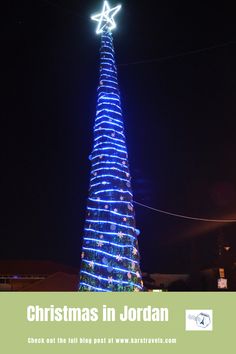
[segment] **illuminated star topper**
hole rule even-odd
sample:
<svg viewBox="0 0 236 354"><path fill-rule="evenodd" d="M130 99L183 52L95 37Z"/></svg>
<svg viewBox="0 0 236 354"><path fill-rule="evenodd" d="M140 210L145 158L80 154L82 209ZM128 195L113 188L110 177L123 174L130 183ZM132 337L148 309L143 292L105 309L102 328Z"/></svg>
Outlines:
<svg viewBox="0 0 236 354"><path fill-rule="evenodd" d="M105 0L103 5L103 9L101 13L91 16L91 19L98 22L98 27L97 25L96 33L98 34L102 33L105 29L111 30L115 28L116 28L116 24L114 20L115 15L118 13L121 8L121 5L117 5L116 7L112 8L110 8L108 1Z"/></svg>

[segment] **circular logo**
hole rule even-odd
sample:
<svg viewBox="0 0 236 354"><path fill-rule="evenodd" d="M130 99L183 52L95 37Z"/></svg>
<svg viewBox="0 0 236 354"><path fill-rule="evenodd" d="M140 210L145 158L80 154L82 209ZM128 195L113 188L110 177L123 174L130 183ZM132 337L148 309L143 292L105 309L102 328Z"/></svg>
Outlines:
<svg viewBox="0 0 236 354"><path fill-rule="evenodd" d="M198 327L205 328L209 326L211 322L211 319L209 315L208 314L200 313L196 318L196 323Z"/></svg>

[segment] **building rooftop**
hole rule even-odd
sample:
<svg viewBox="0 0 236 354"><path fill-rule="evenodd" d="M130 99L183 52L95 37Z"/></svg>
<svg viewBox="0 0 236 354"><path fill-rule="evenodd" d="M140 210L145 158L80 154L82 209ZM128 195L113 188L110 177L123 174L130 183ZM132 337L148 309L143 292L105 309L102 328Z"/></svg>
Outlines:
<svg viewBox="0 0 236 354"><path fill-rule="evenodd" d="M59 272L63 272L69 274L78 274L78 269L74 267L69 266L55 262L51 261L19 260L0 260L0 276L13 276L34 275L48 275L53 274Z"/></svg>

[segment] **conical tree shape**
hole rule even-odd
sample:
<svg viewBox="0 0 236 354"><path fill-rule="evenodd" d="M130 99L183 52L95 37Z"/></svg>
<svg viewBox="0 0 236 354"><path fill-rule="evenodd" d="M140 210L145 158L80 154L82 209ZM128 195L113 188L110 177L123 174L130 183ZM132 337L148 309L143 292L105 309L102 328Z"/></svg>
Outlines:
<svg viewBox="0 0 236 354"><path fill-rule="evenodd" d="M101 39L100 62L100 79L98 89L97 109L94 130L94 143L91 157L91 172L89 193L83 243L79 291L141 291L143 287L139 262L139 254L137 237L139 233L135 225L135 218L131 182L125 138L119 88L117 78L117 70L114 55L113 40L111 31L107 30L102 33Z"/></svg>

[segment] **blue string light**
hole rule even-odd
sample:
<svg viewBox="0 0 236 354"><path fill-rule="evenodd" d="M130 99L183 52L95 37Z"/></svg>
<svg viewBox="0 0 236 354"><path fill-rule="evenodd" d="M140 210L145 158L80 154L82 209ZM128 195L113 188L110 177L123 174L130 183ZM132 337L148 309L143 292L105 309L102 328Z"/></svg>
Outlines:
<svg viewBox="0 0 236 354"><path fill-rule="evenodd" d="M116 179L120 181L126 182L126 183L130 181L128 179L124 179L119 177L115 175L108 174L106 175L99 175L94 177L90 179L91 182L95 180L96 179L100 178L104 179L105 178L109 178Z"/></svg>
<svg viewBox="0 0 236 354"><path fill-rule="evenodd" d="M94 141L98 141L98 140L106 138L109 139L116 141L122 142L125 146L125 142L123 140L112 137L111 136L103 135L104 136L100 136L94 139Z"/></svg>
<svg viewBox="0 0 236 354"><path fill-rule="evenodd" d="M108 123L111 124L115 125L121 128L122 130L123 128L123 124L121 120L115 119L114 117L110 117L106 115L101 115L103 116L98 116L95 121L97 122L98 120L106 118L110 120L106 121L101 121L104 123L98 122L100 123L96 123L95 128L96 126L96 125L105 123L108 124ZM114 122L120 123L122 124L121 126L117 124L114 124L115 123Z"/></svg>
<svg viewBox="0 0 236 354"><path fill-rule="evenodd" d="M102 224L102 223L114 225L119 227L122 228L122 227L128 229L132 229L130 230L134 231L134 227L129 227L131 226L124 225L117 223L105 220L93 220L87 219L87 222L91 223L95 223L95 224L97 223Z"/></svg>
<svg viewBox="0 0 236 354"><path fill-rule="evenodd" d="M90 188L94 188L101 185L111 185L111 183L109 182L100 182L98 183L92 184L91 183Z"/></svg>
<svg viewBox="0 0 236 354"><path fill-rule="evenodd" d="M118 94L110 92L108 93L109 92L104 93L106 92L102 92L98 94L98 99L103 96L109 97L107 98L110 99L110 97L108 96L114 97L114 96L118 98L119 102L120 100L120 96Z"/></svg>
<svg viewBox="0 0 236 354"><path fill-rule="evenodd" d="M113 161L115 162L105 161L100 161L96 163L93 163L93 167L98 166L102 164L111 165L115 165L123 167L126 167L128 170L128 167L123 165L124 164L122 164L118 162L117 162Z"/></svg>
<svg viewBox="0 0 236 354"><path fill-rule="evenodd" d="M107 256L111 258L115 258L115 260L117 256L112 254L110 254L107 252L102 251L98 249L91 248L85 247L81 248L84 250L86 250L91 252L100 253ZM127 257L123 257L123 259L129 261L129 262L138 264L138 262L134 260Z"/></svg>
<svg viewBox="0 0 236 354"><path fill-rule="evenodd" d="M127 269L117 268L118 267L113 267L113 269L119 272L127 273ZM110 266L102 264L95 262L94 261L94 265L97 266L105 268L107 268ZM91 261L83 259L82 262L84 262L88 264L92 263L91 262ZM130 270L130 273L134 275L136 275L136 272L134 272Z"/></svg>
<svg viewBox="0 0 236 354"><path fill-rule="evenodd" d="M108 212L115 215L122 217L128 218L132 218L133 220L133 216L132 215L122 214L117 212L111 211L113 210L108 210L104 209L94 208L88 207L87 209L89 210L103 212Z"/></svg>
<svg viewBox="0 0 236 354"><path fill-rule="evenodd" d="M99 288L93 286L84 282L80 282L80 286L82 287L83 286L87 287L88 289L92 289L99 292L111 292L111 290Z"/></svg>
<svg viewBox="0 0 236 354"><path fill-rule="evenodd" d="M124 194L130 194L128 195L132 196L132 193L128 191L124 191L120 192L120 190L112 189L108 189L106 190L101 190L94 192L94 195L98 195L102 193L102 194L105 193L116 192Z"/></svg>
<svg viewBox="0 0 236 354"><path fill-rule="evenodd" d="M107 241L105 241L100 239L84 238L85 241L91 241L96 243L101 242L104 244L108 244L119 248L133 248L133 245L122 245L114 243Z"/></svg>
<svg viewBox="0 0 236 354"><path fill-rule="evenodd" d="M108 102L110 103L106 102L101 102L103 103L99 103L98 106L98 107L106 105L107 106L112 106L117 108L121 110L121 108L117 105L113 103ZM116 113L118 113L117 111Z"/></svg>
<svg viewBox="0 0 236 354"><path fill-rule="evenodd" d="M110 117L106 115L101 115L103 116L98 116L95 121L96 122L95 127L95 128L100 125L103 124L109 124L114 125L120 127L123 131L123 124L121 120L119 119L115 119L114 117ZM100 118L103 121L101 122L100 123ZM104 120L107 119L109 120ZM115 124L116 123L118 124Z"/></svg>
<svg viewBox="0 0 236 354"><path fill-rule="evenodd" d="M105 170L109 171L113 170L112 171L116 170L114 171L120 171L118 172L126 174L127 172L128 171L124 171L118 168L114 167L106 168L108 167L101 167L103 168L99 168L92 170L92 172L93 174L100 171L107 171Z"/></svg>
<svg viewBox="0 0 236 354"><path fill-rule="evenodd" d="M81 273L89 275L92 277L93 277L99 280L100 281L104 281L108 282L117 283L124 285L134 285L134 283L126 281L122 281L118 280L112 278L112 280L107 279L109 278L104 278L100 276L97 276L91 273L85 271L81 271Z"/></svg>
<svg viewBox="0 0 236 354"><path fill-rule="evenodd" d="M125 148L125 145L118 144L113 142L109 142L111 141L107 142L106 141L104 142L96 143L94 146L94 148L96 148L102 145L103 147L104 143L106 145L110 145L108 144L119 147L120 148ZM127 152L125 149L123 152L127 153Z"/></svg>
<svg viewBox="0 0 236 354"><path fill-rule="evenodd" d="M126 155L128 153L125 151L121 150L114 147L105 147L107 148L102 148L94 149L93 152L98 151L102 151L100 152L104 151L113 150L113 151L122 153Z"/></svg>
<svg viewBox="0 0 236 354"><path fill-rule="evenodd" d="M115 158L122 161L126 161L128 160L115 155L102 154L103 157L108 157L112 159L116 159ZM100 158L101 155L95 155L91 158L94 159Z"/></svg>
<svg viewBox="0 0 236 354"><path fill-rule="evenodd" d="M97 113L98 114L104 111L117 114L121 116L122 114L121 113L110 109L105 108L101 110L98 110Z"/></svg>
<svg viewBox="0 0 236 354"><path fill-rule="evenodd" d="M103 230L102 231L86 228L85 227L85 231L88 232L97 233L101 235L101 233L105 235L111 236L114 237L114 236L117 237L118 235L118 233L111 232L107 232ZM128 234L122 233L124 237L127 237L133 239L133 240L136 239L134 236Z"/></svg>
<svg viewBox="0 0 236 354"><path fill-rule="evenodd" d="M121 201L117 200L106 200L96 199L89 197L88 199L91 201L102 203L109 203L124 204L130 204L130 201L126 201L120 200Z"/></svg>

